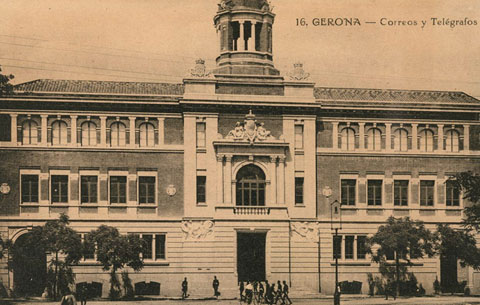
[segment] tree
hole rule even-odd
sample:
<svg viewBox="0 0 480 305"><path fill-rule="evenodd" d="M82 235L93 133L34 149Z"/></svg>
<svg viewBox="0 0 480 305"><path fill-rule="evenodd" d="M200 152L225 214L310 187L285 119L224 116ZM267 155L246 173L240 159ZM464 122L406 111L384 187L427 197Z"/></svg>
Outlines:
<svg viewBox="0 0 480 305"><path fill-rule="evenodd" d="M0 96L1 96L14 93L13 92L13 85L8 82L14 78L15 77L11 74L9 75L5 75L1 73L0 74ZM0 73L2 70L0 66L0 68Z"/></svg>
<svg viewBox="0 0 480 305"><path fill-rule="evenodd" d="M368 250L372 255L372 261L379 263L379 268L381 273L389 278L394 279L395 285L395 295L399 295L401 277L406 275L407 267L411 265L411 259L421 258L426 256L432 257L435 253L435 235L428 230L421 221L414 221L409 218L399 218L389 217L386 224L379 227L377 233L372 237L368 239ZM387 261L392 255L394 260L394 266L390 265ZM372 249L374 245L378 246L377 252L373 253Z"/></svg>
<svg viewBox="0 0 480 305"><path fill-rule="evenodd" d="M69 219L67 215L61 214L58 220L47 221L42 228L42 237L41 239L46 251L52 253L52 258L49 265L50 265L51 270L53 266L53 292L54 298L56 301L59 291L58 287L59 281L59 274L62 280L61 283L63 284L61 292L65 292L66 286L73 281L73 274L71 271L70 265L78 263L82 256L82 244L80 235L76 231L69 227Z"/></svg>
<svg viewBox="0 0 480 305"><path fill-rule="evenodd" d="M450 181L453 181L457 187L463 191L463 197L472 203L471 205L464 208L465 214L465 218L463 223L466 228L471 229L475 229L477 232L480 231L480 175L469 171L470 172L462 172L457 174L450 178Z"/></svg>
<svg viewBox="0 0 480 305"><path fill-rule="evenodd" d="M111 299L117 299L120 294L120 283L116 275L117 271L127 266L131 267L134 271L138 271L142 269L144 265L141 255L144 249L144 242L136 235L121 235L117 229L113 227L102 225L97 229L90 232L87 236L87 243L92 244L96 244L96 248L97 260L102 264L103 270L108 271L110 270L111 279L110 296Z"/></svg>

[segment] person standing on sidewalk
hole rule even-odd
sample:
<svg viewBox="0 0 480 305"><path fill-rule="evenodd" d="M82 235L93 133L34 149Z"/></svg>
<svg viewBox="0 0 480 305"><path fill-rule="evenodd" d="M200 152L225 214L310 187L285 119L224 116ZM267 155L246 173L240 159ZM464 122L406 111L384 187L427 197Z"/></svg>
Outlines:
<svg viewBox="0 0 480 305"><path fill-rule="evenodd" d="M185 277L182 283L182 299L184 299L188 297L188 282L186 277Z"/></svg>
<svg viewBox="0 0 480 305"><path fill-rule="evenodd" d="M289 291L289 287L286 282L287 281L283 281L283 299L285 303L288 299L289 304L292 304L292 302L289 297L288 295Z"/></svg>
<svg viewBox="0 0 480 305"><path fill-rule="evenodd" d="M220 294L218 290L219 286L219 282L216 276L214 276L214 279L212 284L214 291L214 295L217 299Z"/></svg>

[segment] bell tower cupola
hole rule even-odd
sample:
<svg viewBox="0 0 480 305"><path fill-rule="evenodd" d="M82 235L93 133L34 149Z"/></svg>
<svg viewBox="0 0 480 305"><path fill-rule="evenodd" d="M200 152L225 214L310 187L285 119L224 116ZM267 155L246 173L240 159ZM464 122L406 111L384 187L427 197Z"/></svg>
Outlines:
<svg viewBox="0 0 480 305"><path fill-rule="evenodd" d="M215 74L246 75L279 75L279 71L273 66L272 43L272 28L275 16L272 12L272 8L269 0L222 0L218 5L218 11L214 19L214 23L218 33L220 54L216 59L217 67L214 71Z"/></svg>

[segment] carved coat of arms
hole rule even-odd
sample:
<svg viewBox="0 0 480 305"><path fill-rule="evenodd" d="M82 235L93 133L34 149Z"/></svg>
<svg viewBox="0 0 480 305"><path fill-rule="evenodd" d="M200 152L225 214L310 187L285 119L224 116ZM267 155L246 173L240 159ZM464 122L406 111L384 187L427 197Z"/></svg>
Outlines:
<svg viewBox="0 0 480 305"><path fill-rule="evenodd" d="M256 119L254 114L250 110L249 114L247 114L243 123L237 122L234 130L231 130L227 136L227 139L240 140L247 140L252 144L256 141L274 140L275 139L268 130L264 127L264 123L258 123Z"/></svg>

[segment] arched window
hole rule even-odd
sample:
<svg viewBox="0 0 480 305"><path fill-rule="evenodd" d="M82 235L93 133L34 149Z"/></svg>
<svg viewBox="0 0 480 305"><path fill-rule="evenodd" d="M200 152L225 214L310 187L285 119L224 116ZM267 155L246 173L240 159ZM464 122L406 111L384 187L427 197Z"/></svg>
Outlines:
<svg viewBox="0 0 480 305"><path fill-rule="evenodd" d="M426 129L420 132L420 143L419 150L421 151L428 152L432 152L434 149L434 135L433 131L429 129Z"/></svg>
<svg viewBox="0 0 480 305"><path fill-rule="evenodd" d="M67 140L67 125L68 124L63 121L57 120L52 125L52 144L55 145L66 145L68 141Z"/></svg>
<svg viewBox="0 0 480 305"><path fill-rule="evenodd" d="M82 143L81 141L82 146L93 146L97 145L97 139L96 124L90 121L86 121L88 122L84 122L81 126L81 133L82 137L81 138Z"/></svg>
<svg viewBox="0 0 480 305"><path fill-rule="evenodd" d="M348 128L344 128L341 132L341 149L350 151L355 150L355 130L347 127Z"/></svg>
<svg viewBox="0 0 480 305"><path fill-rule="evenodd" d="M394 135L394 150L397 151L407 151L408 149L408 131L402 128L398 128L400 129L395 130Z"/></svg>
<svg viewBox="0 0 480 305"><path fill-rule="evenodd" d="M122 147L126 145L126 127L123 123L119 122L116 122L111 125L110 130L111 128L111 139L110 139L112 148L113 147Z"/></svg>
<svg viewBox="0 0 480 305"><path fill-rule="evenodd" d="M153 147L155 144L155 130L154 126L150 123L144 123L140 125L140 147Z"/></svg>
<svg viewBox="0 0 480 305"><path fill-rule="evenodd" d="M241 168L237 174L236 179L236 206L265 206L265 188L266 184L264 172L257 166L252 164Z"/></svg>
<svg viewBox="0 0 480 305"><path fill-rule="evenodd" d="M38 124L31 120L26 120L22 125L22 142L24 145L28 145L37 144L38 142Z"/></svg>
<svg viewBox="0 0 480 305"><path fill-rule="evenodd" d="M381 135L382 135L381 131L377 128L372 128L368 130L367 135L368 140L367 143L367 147L369 150L378 151L382 149L381 144Z"/></svg>
<svg viewBox="0 0 480 305"><path fill-rule="evenodd" d="M450 152L458 152L459 150L459 139L460 137L458 132L454 130L448 130L446 134L446 150Z"/></svg>

